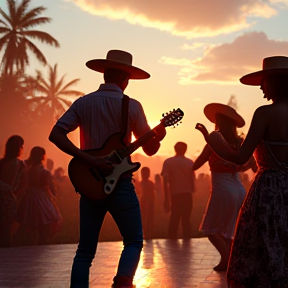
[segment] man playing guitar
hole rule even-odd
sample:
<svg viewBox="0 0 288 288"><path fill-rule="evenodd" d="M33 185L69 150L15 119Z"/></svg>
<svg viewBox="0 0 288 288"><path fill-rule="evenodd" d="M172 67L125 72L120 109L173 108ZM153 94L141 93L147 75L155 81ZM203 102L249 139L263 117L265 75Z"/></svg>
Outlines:
<svg viewBox="0 0 288 288"><path fill-rule="evenodd" d="M131 133L133 133L136 139L142 136L150 130L142 106L137 100L129 98L127 115L122 115L122 106L123 92L127 86L130 79L146 79L150 77L148 73L132 65L132 54L119 50L109 50L106 59L96 59L88 61L85 66L104 75L105 84L101 84L98 90L77 99L57 122L50 133L49 140L55 144L61 150L88 165L97 172L95 177L107 174L113 171L114 167L112 160L104 156L96 156L85 152L85 150L101 149L108 138L113 134L121 131L121 126L126 116L127 125L123 142L127 144L131 143ZM143 243L142 227L139 203L132 182L132 172L128 171L121 175L113 192L102 199L96 200L90 198L79 191L81 195L80 202L80 239L73 263L71 275L71 288L89 287L89 269L96 252L100 230L106 213L110 213L114 219L123 238L124 247L119 262L117 273L114 278L113 288L133 287L133 279L139 261ZM165 125L158 125L153 137L148 140L142 147L143 151L150 156L155 154L159 150L161 140L166 136ZM66 135L78 127L80 128L80 150L75 146Z"/></svg>

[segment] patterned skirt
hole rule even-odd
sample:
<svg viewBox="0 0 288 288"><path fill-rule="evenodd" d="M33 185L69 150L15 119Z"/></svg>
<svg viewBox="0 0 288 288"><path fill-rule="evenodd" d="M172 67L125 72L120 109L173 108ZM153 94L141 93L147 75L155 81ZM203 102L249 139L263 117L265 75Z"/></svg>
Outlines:
<svg viewBox="0 0 288 288"><path fill-rule="evenodd" d="M238 220L236 232L230 257L227 275L228 287L233 288L288 288L288 175L284 171L273 169L258 172L242 207Z"/></svg>
<svg viewBox="0 0 288 288"><path fill-rule="evenodd" d="M63 219L56 204L52 200L50 196L45 189L28 189L25 193L20 203L18 210L18 222L23 225L29 228L33 229L48 225L50 226L51 233L51 237L58 232L61 228L63 223Z"/></svg>
<svg viewBox="0 0 288 288"><path fill-rule="evenodd" d="M8 226L9 227L12 223L12 222L16 220L17 206L16 200L11 191L7 190L0 190L0 225L1 229L4 227Z"/></svg>

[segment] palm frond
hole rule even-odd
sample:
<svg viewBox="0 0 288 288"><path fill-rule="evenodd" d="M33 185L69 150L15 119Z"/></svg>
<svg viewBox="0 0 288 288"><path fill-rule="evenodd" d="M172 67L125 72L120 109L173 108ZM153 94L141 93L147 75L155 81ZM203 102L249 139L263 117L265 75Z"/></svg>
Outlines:
<svg viewBox="0 0 288 288"><path fill-rule="evenodd" d="M67 75L63 75L59 81L57 82L55 87L55 91L59 94L59 91L62 91L60 90L63 84L64 80L66 76Z"/></svg>
<svg viewBox="0 0 288 288"><path fill-rule="evenodd" d="M13 54L17 51L17 47L14 42L13 39L8 39L8 44L7 42L6 47L4 55L2 59L3 69L8 73L13 71L13 65L15 58L15 54Z"/></svg>
<svg viewBox="0 0 288 288"><path fill-rule="evenodd" d="M42 89L45 89L46 93L44 93L48 95L50 90L50 86L48 82L42 77L40 78L39 78L38 82L40 84L38 85L42 87L41 89L39 88L40 91Z"/></svg>
<svg viewBox="0 0 288 288"><path fill-rule="evenodd" d="M69 107L72 105L72 101L62 98L63 97L58 97L58 100L60 100L64 103Z"/></svg>
<svg viewBox="0 0 288 288"><path fill-rule="evenodd" d="M12 26L13 26L13 20L15 19L16 11L16 4L15 0L6 0L7 4L10 17L9 18L8 16L9 20L7 19Z"/></svg>
<svg viewBox="0 0 288 288"><path fill-rule="evenodd" d="M9 28L9 25L8 27L7 23L0 19L0 23L4 25L5 27ZM3 28L3 26L0 27ZM1 9L1 8L0 7L0 9ZM10 29L9 30L10 32Z"/></svg>
<svg viewBox="0 0 288 288"><path fill-rule="evenodd" d="M52 98L52 107L56 108L56 110L60 110L60 111L62 110L63 112L64 109L61 103L58 98L54 98L53 100Z"/></svg>
<svg viewBox="0 0 288 288"><path fill-rule="evenodd" d="M9 16L1 9L1 6L0 9L0 13L7 21L11 26L11 20ZM3 23L5 23L4 21Z"/></svg>
<svg viewBox="0 0 288 288"><path fill-rule="evenodd" d="M24 21L26 22L22 21L21 22L21 27L24 29L28 29L29 27L33 27L39 25L51 22L51 18L45 17L37 17L39 18L28 19Z"/></svg>
<svg viewBox="0 0 288 288"><path fill-rule="evenodd" d="M25 38L23 39L25 39L25 43L27 46L40 62L44 65L46 65L47 62L45 57L42 53L32 42Z"/></svg>
<svg viewBox="0 0 288 288"><path fill-rule="evenodd" d="M20 19L19 25L23 27L27 25L26 22L35 19L37 19L35 18L47 9L43 6L39 6L34 8L29 11L26 12ZM48 22L52 19L48 18L46 19L49 19Z"/></svg>
<svg viewBox="0 0 288 288"><path fill-rule="evenodd" d="M49 91L49 94L52 95L55 93L55 85L57 73L55 73L55 69L57 72L57 64L55 64L54 67L53 67L49 65L48 69L49 71L48 75L49 87L47 87Z"/></svg>
<svg viewBox="0 0 288 288"><path fill-rule="evenodd" d="M23 36L30 37L30 38L39 40L43 43L46 43L50 45L54 45L56 47L60 47L60 45L56 39L54 38L49 34L45 32L33 30L28 30L30 31L22 31L21 33Z"/></svg>
<svg viewBox="0 0 288 288"><path fill-rule="evenodd" d="M61 94L59 91L58 95L73 96L83 96L84 94L83 92L76 90L68 90L64 91L61 91Z"/></svg>
<svg viewBox="0 0 288 288"><path fill-rule="evenodd" d="M0 27L0 34L5 33L9 33L11 30L7 27Z"/></svg>
<svg viewBox="0 0 288 288"><path fill-rule="evenodd" d="M18 22L17 24L19 24L19 21L25 14L26 9L27 10L30 0L23 0L22 3L19 4L18 7L13 8L15 9L14 12L13 19ZM9 1L11 0L7 0ZM17 23L13 23L15 24Z"/></svg>
<svg viewBox="0 0 288 288"><path fill-rule="evenodd" d="M23 71L25 69L26 65L29 65L29 60L27 52L25 48L26 44L25 42L26 42L24 38L22 38L19 43L18 47L17 48L17 54L16 52L17 57L15 58L14 59L15 65L16 63L17 70L21 70Z"/></svg>
<svg viewBox="0 0 288 288"><path fill-rule="evenodd" d="M59 92L59 93L63 94L61 93L65 92L66 89L67 91L67 87L68 88L73 85L74 85L80 81L79 77L78 79L75 79L66 84Z"/></svg>
<svg viewBox="0 0 288 288"><path fill-rule="evenodd" d="M44 101L37 106L34 111L37 112L41 111L46 105L48 105L51 100L46 97L45 97Z"/></svg>

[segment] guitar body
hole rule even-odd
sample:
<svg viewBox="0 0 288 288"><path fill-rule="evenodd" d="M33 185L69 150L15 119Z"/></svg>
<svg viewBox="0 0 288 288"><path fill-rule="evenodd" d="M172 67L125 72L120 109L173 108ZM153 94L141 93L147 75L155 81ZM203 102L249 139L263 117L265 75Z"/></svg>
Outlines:
<svg viewBox="0 0 288 288"><path fill-rule="evenodd" d="M114 164L114 171L110 174L105 174L99 170L91 167L77 158L72 158L68 166L68 175L76 191L84 195L93 200L103 199L113 192L118 181L122 174L126 172L132 172L136 171L141 167L139 162L132 163L129 156L121 159L113 155L118 155L117 151L125 148L123 141L123 136L121 132L112 135L107 139L103 146L99 149L86 150L85 152L93 156L106 156L109 158L116 158L116 162L112 161Z"/></svg>
<svg viewBox="0 0 288 288"><path fill-rule="evenodd" d="M103 156L110 160L113 164L114 168L112 173L106 174L102 171L94 167L91 167L86 163L74 157L70 162L68 166L68 175L76 191L84 195L93 200L103 199L113 192L119 179L126 171L131 173L139 169L141 165L139 162L132 163L129 156L137 149L142 146L151 138L157 136L157 128L161 126L167 127L170 126L174 126L182 119L184 114L182 110L178 108L177 110L173 109L170 113L162 114L163 118L158 126L147 132L132 143L126 147L123 141L123 136L121 132L116 133L111 135L100 149L89 150L83 151L92 156Z"/></svg>

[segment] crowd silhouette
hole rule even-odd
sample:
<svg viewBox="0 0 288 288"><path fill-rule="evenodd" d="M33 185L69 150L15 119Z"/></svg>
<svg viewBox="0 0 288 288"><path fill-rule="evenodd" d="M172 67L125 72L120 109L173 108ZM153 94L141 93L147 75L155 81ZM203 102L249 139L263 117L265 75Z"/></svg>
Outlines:
<svg viewBox="0 0 288 288"><path fill-rule="evenodd" d="M45 148L36 146L31 149L31 154L28 159L21 159L24 141L20 135L12 135L6 142L6 148L0 162L0 195L1 199L0 206L0 247L49 244L77 243L79 236L79 200L80 196L75 190L68 176L66 169L59 167L54 168L54 161L49 154L46 160ZM170 212L165 211L164 205L165 199L163 184L163 177L160 172L152 174L153 167L144 166L134 173L133 183L140 203L143 226L144 239L169 238L169 226ZM193 211L189 217L191 228L188 238L205 236L198 228L204 213L210 190L210 175L205 173L199 173L195 180L195 192L193 196ZM114 224L111 215L107 214L100 237L100 241L121 241L121 236L117 228ZM242 172L240 176L246 191L250 188L251 180L248 173ZM181 225L172 238L185 238ZM161 166L166 158L159 158ZM34 164L32 159L34 157L38 158Z"/></svg>

